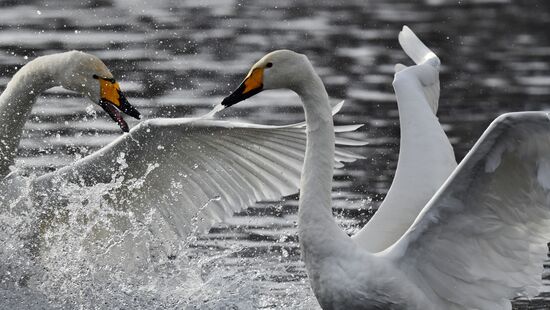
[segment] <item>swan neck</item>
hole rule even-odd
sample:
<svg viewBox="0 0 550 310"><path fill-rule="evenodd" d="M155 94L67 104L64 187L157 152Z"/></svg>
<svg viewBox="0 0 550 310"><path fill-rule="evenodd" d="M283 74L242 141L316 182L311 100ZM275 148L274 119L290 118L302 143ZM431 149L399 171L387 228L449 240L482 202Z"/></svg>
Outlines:
<svg viewBox="0 0 550 310"><path fill-rule="evenodd" d="M327 93L320 78L314 72L306 84L297 92L300 96L304 106L307 129L307 139L304 164L301 177L301 187L299 210L299 234L303 257L309 270L311 266L316 263L312 260L317 260L333 253L330 242L338 243L338 235L343 233L338 227L332 215L331 195L334 159L335 139L332 115Z"/></svg>
<svg viewBox="0 0 550 310"><path fill-rule="evenodd" d="M13 164L16 154L16 150L20 140L23 127L27 118L38 95L44 91L56 85L54 80L55 74L53 74L51 64L38 57L24 66L18 71L7 85L5 90L0 96L0 177L9 173L9 166Z"/></svg>

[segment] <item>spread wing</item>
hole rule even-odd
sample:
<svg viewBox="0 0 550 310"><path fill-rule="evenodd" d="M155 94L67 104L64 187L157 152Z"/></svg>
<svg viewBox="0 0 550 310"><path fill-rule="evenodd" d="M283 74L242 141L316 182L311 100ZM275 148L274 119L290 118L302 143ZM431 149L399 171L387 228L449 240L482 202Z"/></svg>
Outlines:
<svg viewBox="0 0 550 310"><path fill-rule="evenodd" d="M413 60L415 64L420 65L425 64L439 71L441 62L435 53L430 50L415 34L409 27L404 26L398 37L399 43L406 54ZM434 114L437 112L440 92L440 87L439 76L438 74L434 80L430 74L426 74L425 77L420 77L423 81L422 88L424 95ZM400 64L396 66L396 71L400 71L406 68L406 67Z"/></svg>
<svg viewBox="0 0 550 310"><path fill-rule="evenodd" d="M401 65L396 66L396 72L393 83L398 105L401 134L398 164L392 184L382 204L374 215L364 227L353 237L357 243L370 252L378 252L384 250L398 240L407 230L414 221L418 214L456 167L456 163L452 147L436 116L439 97L439 70L440 62L436 55L425 46L406 25L399 35L399 41L403 49L416 64L409 67Z"/></svg>
<svg viewBox="0 0 550 310"><path fill-rule="evenodd" d="M504 115L495 120L445 183L420 214L409 230L396 244L383 254L394 260L401 270L433 300L437 299L457 305L454 309L493 309L510 308L509 299L521 295L534 295L541 283L541 275L550 233L550 124L548 112L524 112Z"/></svg>
<svg viewBox="0 0 550 310"><path fill-rule="evenodd" d="M214 223L261 200L277 200L298 191L306 141L304 123L286 126L269 126L199 118L195 119L154 119L143 122L121 137L97 152L69 166L35 181L35 188L46 188L50 190L61 187L55 182L69 182L85 185L101 183L117 183L107 197L117 207L137 213L145 213L152 207L159 211L180 236L188 234L190 229L207 229ZM334 164L339 167L344 162L350 162L361 157L337 147ZM336 139L338 145L350 146L366 144L361 141L341 137ZM353 132L362 125L335 127L338 132ZM333 113L337 113L342 106L343 102L334 107ZM48 197L56 196L50 193Z"/></svg>

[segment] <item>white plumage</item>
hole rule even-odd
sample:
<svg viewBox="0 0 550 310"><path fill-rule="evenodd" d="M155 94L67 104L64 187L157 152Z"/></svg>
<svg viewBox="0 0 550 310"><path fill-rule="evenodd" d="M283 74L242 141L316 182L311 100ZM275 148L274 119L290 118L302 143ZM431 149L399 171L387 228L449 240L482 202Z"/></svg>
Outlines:
<svg viewBox="0 0 550 310"><path fill-rule="evenodd" d="M142 122L129 132L93 154L57 171L40 177L33 182L34 190L42 195L45 191L47 203L41 198L43 204L54 205L57 198L55 192L62 184L73 183L87 185L112 182L119 177L123 181L109 192L114 206L143 214L152 209L158 210L180 236L185 236L193 230L205 231L212 224L261 200L275 200L297 192L305 149L306 136L304 123L282 126L261 125L199 118L180 118L176 119L153 119ZM336 152L334 166L342 167L344 162L350 162L362 157L339 148ZM346 138L338 138L336 144L345 146L365 145L365 142ZM354 131L363 125L336 126L338 132ZM334 115L343 107L343 100L333 108Z"/></svg>
<svg viewBox="0 0 550 310"><path fill-rule="evenodd" d="M28 63L14 77L0 97L0 176L4 177L0 184L0 204L5 207L30 207L44 213L40 227L56 224L51 222L53 214L80 198L79 190L101 184L110 184L103 200L123 215L115 224L107 239L126 230L127 215L142 220L153 211L169 224L168 232L165 226L161 235L184 237L194 230L206 230L213 223L260 200L275 200L297 192L305 148L305 123L283 126L269 126L208 119L213 113L200 118L154 119L142 122L126 134L94 153L54 172L30 179L21 177L15 172L8 175L9 166L13 164L23 125L36 98L42 91L57 85L80 93L101 104L105 98L115 100L105 109L124 130L128 128L118 109L139 117L139 113L131 109L106 66L97 57L81 52L73 51L40 57ZM339 148L333 164L338 167L361 157ZM363 141L341 138L335 142L345 146L364 145ZM351 125L337 128L341 132L354 131L362 125ZM336 113L344 106L342 101L332 109ZM88 223L98 219L88 218Z"/></svg>
<svg viewBox="0 0 550 310"><path fill-rule="evenodd" d="M399 239L410 226L422 209L457 166L452 147L436 116L439 96L439 79L438 72L440 65L438 57L423 44L409 28L405 27L399 35L399 41L404 50L417 65L410 67L400 65L396 66L396 74L394 84L397 100L401 132L399 157L396 172L391 186L383 202L371 220L353 238L366 249L372 252L382 251Z"/></svg>
<svg viewBox="0 0 550 310"><path fill-rule="evenodd" d="M334 154L334 132L325 88L305 56L286 50L272 52L257 62L242 86L224 101L229 106L247 98L251 89L256 93L263 89L288 88L298 93L302 100L308 125L306 155L302 174L299 216L299 235L303 258L314 293L323 309L511 309L509 299L522 295L533 295L540 284L542 264L550 231L550 119L547 112L514 113L503 115L492 124L457 168L451 172L454 160L450 146L433 113L437 107L438 59L405 26L399 40L407 53L419 64L409 68L397 67L394 84L399 104L402 129L402 146L398 171L387 199L395 199L381 207L382 216L373 218L380 226L373 228L368 227L356 238L350 238L337 226L332 215L330 193L332 170L328 165ZM444 154L425 154L408 144L410 139L429 140L425 147ZM375 239L381 235L382 242L372 242L365 236ZM434 180L423 182L424 172ZM419 156L432 156L425 162ZM423 202L433 195L422 209Z"/></svg>
<svg viewBox="0 0 550 310"><path fill-rule="evenodd" d="M417 283L431 283L424 290L449 309L476 308L480 309L511 308L508 299L522 295L534 295L540 286L543 260L548 250L546 244L550 237L550 189L549 184L550 120L546 112L507 113L495 120L419 216L411 228L396 245L385 253L410 277L414 276Z"/></svg>
<svg viewBox="0 0 550 310"><path fill-rule="evenodd" d="M123 131L128 131L128 126L122 117L121 111L135 118L140 118L140 113L127 101L118 84L113 78L112 74L102 61L93 55L77 51L72 51L39 57L24 65L12 78L0 96L0 177L7 175L10 171L10 166L13 165L24 124L37 97L47 89L57 86L61 86L68 90L77 92L87 97L95 103L101 106L114 121L118 123Z"/></svg>

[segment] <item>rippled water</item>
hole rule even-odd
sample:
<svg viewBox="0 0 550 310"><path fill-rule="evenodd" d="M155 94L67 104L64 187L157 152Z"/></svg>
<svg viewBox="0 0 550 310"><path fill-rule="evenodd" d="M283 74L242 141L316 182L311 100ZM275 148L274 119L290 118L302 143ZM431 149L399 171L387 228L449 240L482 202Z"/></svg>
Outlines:
<svg viewBox="0 0 550 310"><path fill-rule="evenodd" d="M333 197L337 219L348 232L353 233L364 224L389 187L397 159L399 133L397 109L391 86L394 63L409 61L397 45L397 34L403 24L408 24L442 58L440 117L460 159L494 117L508 111L545 110L550 108L550 2L491 0L453 1L441 0L411 1L393 0L304 1L230 0L186 1L157 0L24 1L0 0L0 85L2 89L20 65L37 56L72 49L88 51L102 58L120 82L128 97L146 118L196 116L206 112L239 82L252 63L272 49L287 48L306 53L313 62L332 97L346 99L347 103L337 123L367 123L363 132L371 143L359 151L368 158L337 172ZM128 271L123 264L103 266L78 252L85 225L64 224L49 230L52 250L39 262L32 260L21 233L3 237L4 249L0 251L0 308L22 309L91 308L286 309L317 308L300 259L296 233L296 197L288 197L286 201L260 203L212 228L209 233L196 235L177 244L177 255L171 258L153 256L136 270ZM118 127L91 102L55 88L40 97L26 125L17 163L18 168L31 175L54 169L91 153L120 135ZM289 123L303 119L296 95L283 91L267 92L232 109L225 117L264 123ZM109 218L111 210L89 202L109 189L107 184L90 189L66 188L67 196L81 198L89 195L88 204L74 203L76 216L95 212ZM30 227L32 214L1 213L0 218L4 231L16 231ZM530 302L518 301L515 305L521 309L545 309L544 295Z"/></svg>

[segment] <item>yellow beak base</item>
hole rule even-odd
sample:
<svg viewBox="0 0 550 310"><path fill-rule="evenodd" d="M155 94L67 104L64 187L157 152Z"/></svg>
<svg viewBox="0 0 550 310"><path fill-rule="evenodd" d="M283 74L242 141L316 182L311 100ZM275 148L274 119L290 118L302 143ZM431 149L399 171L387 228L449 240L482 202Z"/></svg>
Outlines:
<svg viewBox="0 0 550 310"><path fill-rule="evenodd" d="M120 98L119 94L120 88L119 84L116 82L113 83L109 81L103 79L99 79L100 87L100 93L101 99L106 100L118 107L120 107L121 103L120 102Z"/></svg>
<svg viewBox="0 0 550 310"><path fill-rule="evenodd" d="M255 68L250 71L248 75L242 83L232 94L228 96L222 101L222 105L227 107L231 106L252 96L262 91L263 89L263 80L264 68Z"/></svg>
<svg viewBox="0 0 550 310"><path fill-rule="evenodd" d="M118 83L113 78L105 78L94 75L93 77L99 81L100 85L100 99L99 104L120 127L125 132L129 131L128 125L124 120L120 112L121 111L135 118L140 119L140 112L130 104L122 92Z"/></svg>

